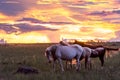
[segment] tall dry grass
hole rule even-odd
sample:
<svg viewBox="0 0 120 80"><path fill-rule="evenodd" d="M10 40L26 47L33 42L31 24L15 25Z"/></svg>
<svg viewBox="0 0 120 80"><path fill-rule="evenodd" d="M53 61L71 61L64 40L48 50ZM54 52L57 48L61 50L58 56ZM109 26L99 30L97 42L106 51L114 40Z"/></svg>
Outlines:
<svg viewBox="0 0 120 80"><path fill-rule="evenodd" d="M103 69L101 69L99 59L92 59L93 67L91 70L86 70L84 67L84 63L82 63L82 66L80 71L78 72L76 72L74 68L70 70L70 69L64 71L66 72L62 73L61 73L58 65L57 68L58 70L55 72L52 71L52 65L48 63L46 57L44 56L44 52L46 48L47 47L52 44L9 44L11 45L1 46L0 47L0 80L120 80L120 54L117 54L117 55L110 58L105 59L105 65ZM21 74L13 74L17 69L20 66L24 66L33 67L39 70L39 74L27 74L29 75ZM120 53L119 51L118 53Z"/></svg>

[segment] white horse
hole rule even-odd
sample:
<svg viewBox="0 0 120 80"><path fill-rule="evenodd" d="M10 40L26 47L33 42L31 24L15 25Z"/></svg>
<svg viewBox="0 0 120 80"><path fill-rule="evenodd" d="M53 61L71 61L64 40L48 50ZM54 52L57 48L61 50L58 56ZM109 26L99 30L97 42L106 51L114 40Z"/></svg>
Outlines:
<svg viewBox="0 0 120 80"><path fill-rule="evenodd" d="M91 58L90 58L92 51L92 49L88 47L83 47L83 54L80 60L83 60L81 59L85 58L85 67L86 69L88 65L90 69L92 67L91 64Z"/></svg>
<svg viewBox="0 0 120 80"><path fill-rule="evenodd" d="M91 62L91 58L90 57L92 53L92 49L88 47L82 47L83 49L83 53L80 58L80 61L84 59L85 59L85 68L92 68ZM72 68L72 62L70 60L70 63L69 63Z"/></svg>
<svg viewBox="0 0 120 80"><path fill-rule="evenodd" d="M63 70L64 72L63 63L62 65L62 60L67 60L71 61L72 59L76 59L77 64L76 69L78 72L80 65L80 59L83 53L83 49L80 45L74 44L76 45L69 46L57 45L53 45L47 48L46 51L46 55L48 59L49 63L50 62L52 61L50 57L52 57L53 61L53 67L55 72L55 64L56 60L58 60L60 64L62 72Z"/></svg>

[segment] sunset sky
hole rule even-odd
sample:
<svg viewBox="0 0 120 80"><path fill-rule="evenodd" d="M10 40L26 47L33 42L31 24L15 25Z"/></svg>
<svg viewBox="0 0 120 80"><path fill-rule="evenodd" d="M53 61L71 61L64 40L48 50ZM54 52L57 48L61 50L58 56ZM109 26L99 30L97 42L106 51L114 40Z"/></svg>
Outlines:
<svg viewBox="0 0 120 80"><path fill-rule="evenodd" d="M88 40L99 39L103 40L120 41L120 0L0 0L0 39L3 39L7 41L7 43L40 43L55 42L59 42L62 38L67 39L71 39Z"/></svg>

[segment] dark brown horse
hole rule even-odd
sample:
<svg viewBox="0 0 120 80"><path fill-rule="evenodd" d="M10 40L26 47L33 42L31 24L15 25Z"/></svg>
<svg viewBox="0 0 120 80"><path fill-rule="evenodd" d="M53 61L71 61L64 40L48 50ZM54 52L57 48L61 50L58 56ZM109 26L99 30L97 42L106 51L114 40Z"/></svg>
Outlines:
<svg viewBox="0 0 120 80"><path fill-rule="evenodd" d="M95 49L92 49L92 52L90 57L93 58L99 57L99 58L101 62L101 66L103 67L104 63L104 58L106 50L104 47L99 47Z"/></svg>
<svg viewBox="0 0 120 80"><path fill-rule="evenodd" d="M77 41L76 39L74 43L74 44L78 44L82 46L83 47L88 47L92 49L92 52L90 57L93 58L99 57L99 58L101 62L101 65L103 68L104 64L104 58L106 51L114 50L118 50L118 48L111 48L105 47L101 45L94 46L89 44L86 44L82 42Z"/></svg>

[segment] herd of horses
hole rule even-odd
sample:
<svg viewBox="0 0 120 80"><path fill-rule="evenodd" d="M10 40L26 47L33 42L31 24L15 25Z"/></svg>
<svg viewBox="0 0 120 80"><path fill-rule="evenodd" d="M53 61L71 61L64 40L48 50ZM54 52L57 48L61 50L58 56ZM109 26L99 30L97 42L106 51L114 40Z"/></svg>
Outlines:
<svg viewBox="0 0 120 80"><path fill-rule="evenodd" d="M106 50L115 50L117 49L107 48L101 45L97 46L89 45L82 43L81 43L77 41L75 41L74 44L69 45L61 44L63 43L57 44L55 44L50 46L46 49L45 54L47 58L49 63L51 63L52 61L53 65L53 69L55 72L55 67L56 61L58 61L60 65L62 73L64 70L62 60L65 60L66 62L70 62L71 67L72 65L72 60L75 59L76 61L76 70L79 71L81 63L81 60L85 59L85 68L90 68L92 67L91 62L91 58L95 58L98 57L101 62L101 65L103 68L104 64L104 58Z"/></svg>

